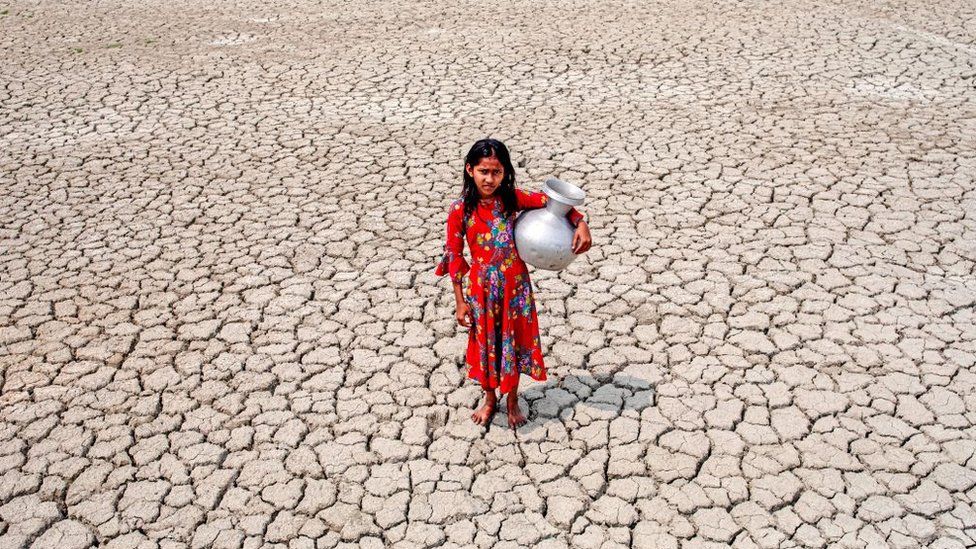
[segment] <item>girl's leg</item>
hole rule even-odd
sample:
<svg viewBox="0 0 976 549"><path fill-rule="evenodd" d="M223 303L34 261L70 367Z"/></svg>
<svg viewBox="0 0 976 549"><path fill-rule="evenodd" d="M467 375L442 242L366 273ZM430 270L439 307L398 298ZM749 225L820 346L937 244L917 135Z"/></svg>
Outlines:
<svg viewBox="0 0 976 549"><path fill-rule="evenodd" d="M518 383L516 382L515 386L510 390L507 396L507 404L508 422L510 427L514 429L526 423L527 419L523 414L518 405Z"/></svg>
<svg viewBox="0 0 976 549"><path fill-rule="evenodd" d="M479 425L486 425L490 420L495 410L497 402L497 398L494 389L484 388L485 396L485 401L482 407L475 411L472 415L472 420Z"/></svg>

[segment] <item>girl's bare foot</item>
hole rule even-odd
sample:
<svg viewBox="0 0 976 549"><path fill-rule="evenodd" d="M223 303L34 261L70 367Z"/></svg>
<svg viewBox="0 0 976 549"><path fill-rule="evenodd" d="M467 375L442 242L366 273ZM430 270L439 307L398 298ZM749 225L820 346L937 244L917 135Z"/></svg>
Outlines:
<svg viewBox="0 0 976 549"><path fill-rule="evenodd" d="M485 391L485 402L481 408L480 408L472 414L472 420L479 425L486 425L490 420L495 410L497 399L494 390L489 391Z"/></svg>
<svg viewBox="0 0 976 549"><path fill-rule="evenodd" d="M507 404L508 422L510 427L514 429L526 423L527 419L522 413L518 405L518 396L517 391L513 390L508 393Z"/></svg>

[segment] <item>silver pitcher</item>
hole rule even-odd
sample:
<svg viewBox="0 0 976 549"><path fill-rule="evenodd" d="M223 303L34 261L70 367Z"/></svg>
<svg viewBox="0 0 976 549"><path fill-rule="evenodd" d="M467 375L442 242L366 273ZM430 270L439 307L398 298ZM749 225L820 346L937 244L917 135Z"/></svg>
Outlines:
<svg viewBox="0 0 976 549"><path fill-rule="evenodd" d="M527 263L539 269L562 271L578 256L572 250L572 242L575 229L566 217L570 209L582 204L586 195L582 189L556 178L548 178L543 185L542 192L549 197L546 207L522 211L517 218L514 227L514 237L519 256Z"/></svg>

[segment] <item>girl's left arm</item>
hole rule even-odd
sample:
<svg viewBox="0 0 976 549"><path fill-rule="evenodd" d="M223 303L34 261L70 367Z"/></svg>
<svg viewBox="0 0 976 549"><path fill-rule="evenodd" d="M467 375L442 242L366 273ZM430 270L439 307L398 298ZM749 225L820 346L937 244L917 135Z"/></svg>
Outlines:
<svg viewBox="0 0 976 549"><path fill-rule="evenodd" d="M516 188L517 210L541 208L545 206L548 200L548 196L543 193L530 191L526 192ZM567 214L567 218L574 227L578 226L580 222L584 221L586 215L571 207Z"/></svg>

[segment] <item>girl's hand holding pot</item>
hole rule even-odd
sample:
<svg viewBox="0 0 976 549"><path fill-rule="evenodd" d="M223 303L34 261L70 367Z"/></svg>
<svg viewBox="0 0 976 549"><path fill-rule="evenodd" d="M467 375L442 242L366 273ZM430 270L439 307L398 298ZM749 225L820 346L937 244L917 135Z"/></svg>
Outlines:
<svg viewBox="0 0 976 549"><path fill-rule="evenodd" d="M587 225L585 221L580 221L574 233L572 246L574 254L580 254L584 253L590 249L592 244L592 239Z"/></svg>

